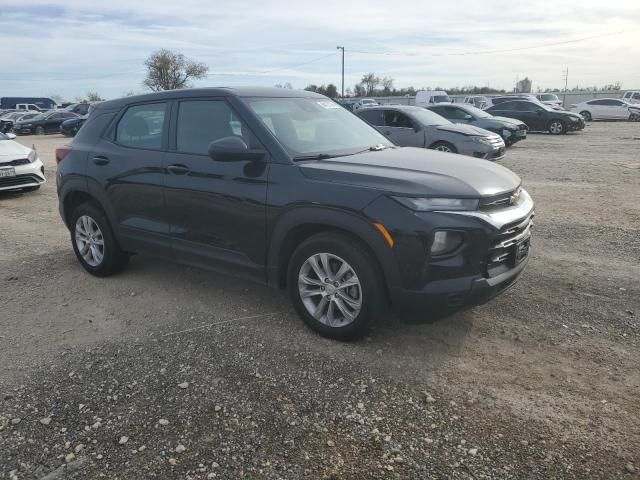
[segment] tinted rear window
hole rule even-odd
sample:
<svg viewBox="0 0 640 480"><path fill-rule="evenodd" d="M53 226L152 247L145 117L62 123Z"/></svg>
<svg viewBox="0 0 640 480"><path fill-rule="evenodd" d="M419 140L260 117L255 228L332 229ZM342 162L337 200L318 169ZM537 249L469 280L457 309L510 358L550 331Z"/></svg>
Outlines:
<svg viewBox="0 0 640 480"><path fill-rule="evenodd" d="M116 140L119 144L130 147L153 149L161 149L162 143L162 135L167 104L163 102L159 103L140 105L129 107L118 123L116 131Z"/></svg>

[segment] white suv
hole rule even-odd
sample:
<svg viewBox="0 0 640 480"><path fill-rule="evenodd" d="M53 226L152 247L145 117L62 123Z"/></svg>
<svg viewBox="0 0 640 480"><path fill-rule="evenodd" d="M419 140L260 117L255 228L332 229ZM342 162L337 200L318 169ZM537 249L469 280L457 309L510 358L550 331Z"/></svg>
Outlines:
<svg viewBox="0 0 640 480"><path fill-rule="evenodd" d="M628 91L622 96L622 100L632 104L636 104L640 103L640 91Z"/></svg>

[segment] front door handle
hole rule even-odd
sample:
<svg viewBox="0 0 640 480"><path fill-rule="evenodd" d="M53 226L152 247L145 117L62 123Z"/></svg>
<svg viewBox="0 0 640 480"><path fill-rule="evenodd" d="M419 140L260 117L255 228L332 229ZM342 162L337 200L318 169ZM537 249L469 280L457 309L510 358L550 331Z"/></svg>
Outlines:
<svg viewBox="0 0 640 480"><path fill-rule="evenodd" d="M97 155L93 157L93 163L99 166L107 165L110 161L108 157L101 155Z"/></svg>
<svg viewBox="0 0 640 480"><path fill-rule="evenodd" d="M171 173L177 175L184 175L188 173L189 173L190 169L184 165L178 164L173 164L175 165L171 165L167 166L167 170Z"/></svg>

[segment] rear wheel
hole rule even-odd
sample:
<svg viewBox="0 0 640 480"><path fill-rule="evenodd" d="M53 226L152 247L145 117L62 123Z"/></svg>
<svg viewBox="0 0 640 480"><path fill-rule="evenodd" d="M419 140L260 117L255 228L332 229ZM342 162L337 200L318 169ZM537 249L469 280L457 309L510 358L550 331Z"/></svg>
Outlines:
<svg viewBox="0 0 640 480"><path fill-rule="evenodd" d="M78 206L71 216L71 240L75 254L85 270L96 276L107 276L121 271L128 262L129 256L119 248L111 227L105 215L92 204L86 203Z"/></svg>
<svg viewBox="0 0 640 480"><path fill-rule="evenodd" d="M434 150L451 153L458 153L456 148L451 144L449 142L443 141L438 141L440 142L435 142L430 148Z"/></svg>
<svg viewBox="0 0 640 480"><path fill-rule="evenodd" d="M288 290L295 309L309 327L324 336L341 340L348 340L359 337L365 334L376 315L384 308L384 293L382 275L376 267L376 261L368 253L365 247L346 236L334 233L324 233L313 236L302 243L294 252L289 262L287 280Z"/></svg>
<svg viewBox="0 0 640 480"><path fill-rule="evenodd" d="M35 134L38 135L44 135L45 132L44 127L40 126L36 126L35 130Z"/></svg>
<svg viewBox="0 0 640 480"><path fill-rule="evenodd" d="M591 113L588 111L582 111L584 112L580 112L580 114L584 119L586 121L591 121L592 119Z"/></svg>
<svg viewBox="0 0 640 480"><path fill-rule="evenodd" d="M566 133L566 126L564 122L560 120L552 120L549 124L548 129L549 134L558 135L565 133Z"/></svg>

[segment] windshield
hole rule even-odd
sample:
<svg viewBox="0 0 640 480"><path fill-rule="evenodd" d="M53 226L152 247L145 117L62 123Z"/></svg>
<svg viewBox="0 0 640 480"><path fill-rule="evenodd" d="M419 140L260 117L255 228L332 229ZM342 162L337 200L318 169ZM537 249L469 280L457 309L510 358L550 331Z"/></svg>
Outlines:
<svg viewBox="0 0 640 480"><path fill-rule="evenodd" d="M451 100L449 96L447 95L436 95L432 97L434 103L451 103Z"/></svg>
<svg viewBox="0 0 640 480"><path fill-rule="evenodd" d="M429 109L416 108L414 111L413 108L410 112L413 117L417 120L424 126L433 126L448 125L453 123Z"/></svg>
<svg viewBox="0 0 640 480"><path fill-rule="evenodd" d="M477 118L488 118L493 116L480 109L470 105L463 105L465 106L460 106L460 108Z"/></svg>
<svg viewBox="0 0 640 480"><path fill-rule="evenodd" d="M367 123L329 99L315 98L245 98L243 100L284 147L294 156L317 154L326 154L334 156L353 154L377 145L390 147L394 145Z"/></svg>
<svg viewBox="0 0 640 480"><path fill-rule="evenodd" d="M362 104L377 104L374 100L370 99L363 99L362 102Z"/></svg>
<svg viewBox="0 0 640 480"><path fill-rule="evenodd" d="M544 94L540 96L540 99L544 101L557 101L558 99L558 97L554 94Z"/></svg>
<svg viewBox="0 0 640 480"><path fill-rule="evenodd" d="M34 121L38 120L42 120L46 118L48 116L45 114L39 114L30 119L30 120L34 120Z"/></svg>

